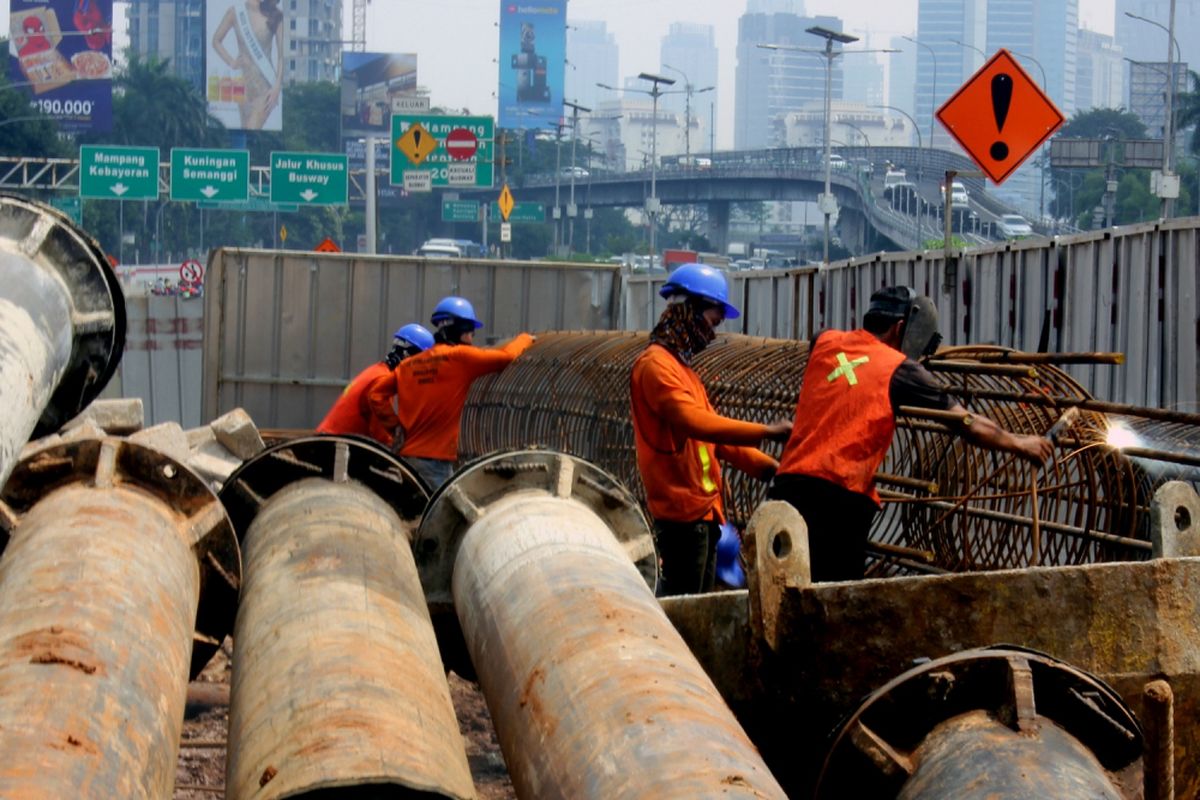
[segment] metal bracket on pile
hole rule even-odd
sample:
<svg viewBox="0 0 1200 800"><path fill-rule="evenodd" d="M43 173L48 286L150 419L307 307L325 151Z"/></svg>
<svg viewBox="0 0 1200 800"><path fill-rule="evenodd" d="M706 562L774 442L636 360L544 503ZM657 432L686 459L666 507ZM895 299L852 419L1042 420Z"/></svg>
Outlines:
<svg viewBox="0 0 1200 800"><path fill-rule="evenodd" d="M744 542L747 562L753 566L748 571L750 622L756 637L772 650L777 650L779 643L779 612L784 592L788 589L803 588L811 585L811 566L807 527L799 512L789 503L781 501L768 501L759 506L749 521Z"/></svg>
<svg viewBox="0 0 1200 800"><path fill-rule="evenodd" d="M197 559L200 571L200 594L193 639L191 672L193 679L218 650L226 635L232 631L242 576L239 546L225 508L203 479L183 464L153 448L117 437L79 439L55 444L32 453L18 463L3 490L0 518L0 529L4 529L0 550L7 546L12 528L40 499L60 488L76 482L102 488L129 484L153 495L182 518L179 524Z"/></svg>
<svg viewBox="0 0 1200 800"><path fill-rule="evenodd" d="M1159 487L1155 493L1151 506L1151 536L1153 547L1153 558L1189 557L1200 556L1200 497L1190 484L1180 481L1170 481Z"/></svg>
<svg viewBox="0 0 1200 800"><path fill-rule="evenodd" d="M0 194L0 248L11 247L29 261L57 278L65 288L71 304L72 348L66 370L43 412L32 438L37 438L53 433L88 406L103 390L120 362L125 342L126 320L123 290L100 245L62 213L50 207L19 196Z"/></svg>
<svg viewBox="0 0 1200 800"><path fill-rule="evenodd" d="M636 499L616 478L587 461L562 452L540 449L527 449L488 454L466 464L434 494L428 505L414 543L414 553L429 606L452 605L451 580L460 542L473 522L486 512L488 506L515 492L538 492L582 503L600 517L613 532L652 590L657 584L657 554L651 529Z"/></svg>
<svg viewBox="0 0 1200 800"><path fill-rule="evenodd" d="M405 463L371 441L351 436L330 436L320 435L288 440L265 450L235 471L224 484L220 497L228 510L240 541L264 504L277 492L289 485L305 478L323 478L339 484L353 479L372 490L395 510L400 519L411 523L421 516L429 497L425 484Z"/></svg>

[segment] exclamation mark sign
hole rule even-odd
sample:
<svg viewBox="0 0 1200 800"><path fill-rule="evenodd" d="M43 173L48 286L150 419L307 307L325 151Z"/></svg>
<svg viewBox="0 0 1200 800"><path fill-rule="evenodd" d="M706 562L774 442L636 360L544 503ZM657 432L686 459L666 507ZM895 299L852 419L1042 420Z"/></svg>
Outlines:
<svg viewBox="0 0 1200 800"><path fill-rule="evenodd" d="M421 130L413 130L413 139L414 147L415 151L419 153L421 149Z"/></svg>
<svg viewBox="0 0 1200 800"><path fill-rule="evenodd" d="M1008 73L999 73L992 78L991 85L992 105L998 133L1002 133L1009 112L1013 90L1013 79ZM991 145L989 153L995 161L1005 161L1009 154L1009 148L1005 142L998 140Z"/></svg>

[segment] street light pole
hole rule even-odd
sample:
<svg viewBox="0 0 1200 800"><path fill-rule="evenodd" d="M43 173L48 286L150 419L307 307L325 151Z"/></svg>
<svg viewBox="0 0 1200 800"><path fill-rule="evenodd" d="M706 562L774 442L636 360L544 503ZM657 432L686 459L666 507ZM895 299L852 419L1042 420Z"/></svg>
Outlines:
<svg viewBox="0 0 1200 800"><path fill-rule="evenodd" d="M685 84L685 163L691 167L692 161L690 155L690 127L692 118L690 111L690 101L693 93L701 93L713 90L714 86L710 86L695 90L687 74L682 70L664 63L662 67L678 73L684 78Z"/></svg>
<svg viewBox="0 0 1200 800"><path fill-rule="evenodd" d="M652 100L651 180L651 191L646 206L650 221L650 269L653 269L656 252L656 232L659 203L656 193L657 149L657 118L658 98L662 93L659 84L673 85L675 80L664 76L643 72L638 75L639 79L651 82L652 86L650 93Z"/></svg>
<svg viewBox="0 0 1200 800"><path fill-rule="evenodd" d="M933 80L931 88L930 129L930 150L932 151L934 143L934 131L935 111L937 87L937 64L936 53L931 46L912 37L905 35L900 38L902 38L927 49L931 57L933 69Z"/></svg>
<svg viewBox="0 0 1200 800"><path fill-rule="evenodd" d="M1171 174L1173 143L1174 145L1174 97L1175 81L1174 56L1179 55L1179 46L1174 34L1176 6L1176 0L1170 0L1168 26L1164 27L1161 23L1126 11L1126 16L1151 24L1165 31L1168 37L1167 49L1166 102L1163 141L1164 148L1162 172L1164 177ZM1161 215L1165 220L1173 214L1173 199L1165 196L1161 198Z"/></svg>
<svg viewBox="0 0 1200 800"><path fill-rule="evenodd" d="M564 100L563 104L572 109L572 137L571 160L570 193L567 211L568 223L567 249L569 255L573 248L573 224L576 213L575 196L576 161L576 145L578 138L578 120L580 112L589 113L592 109Z"/></svg>

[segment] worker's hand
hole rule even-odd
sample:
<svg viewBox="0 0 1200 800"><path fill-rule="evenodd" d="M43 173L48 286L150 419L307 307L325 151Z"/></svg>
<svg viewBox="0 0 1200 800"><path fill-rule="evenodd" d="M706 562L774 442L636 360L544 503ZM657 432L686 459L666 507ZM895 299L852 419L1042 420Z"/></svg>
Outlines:
<svg viewBox="0 0 1200 800"><path fill-rule="evenodd" d="M1054 445L1049 439L1043 436L1027 435L1016 435L1017 454L1021 457L1040 467L1049 461L1054 451Z"/></svg>
<svg viewBox="0 0 1200 800"><path fill-rule="evenodd" d="M779 420L766 425L767 431L765 438L772 441L786 442L791 434L793 426L793 420Z"/></svg>

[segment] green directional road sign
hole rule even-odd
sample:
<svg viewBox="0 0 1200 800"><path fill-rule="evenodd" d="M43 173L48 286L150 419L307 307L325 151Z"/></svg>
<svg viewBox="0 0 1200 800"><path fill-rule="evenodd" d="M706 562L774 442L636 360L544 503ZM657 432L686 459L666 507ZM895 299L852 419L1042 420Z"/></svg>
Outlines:
<svg viewBox="0 0 1200 800"><path fill-rule="evenodd" d="M299 207L296 203L271 203L266 197L251 197L244 201L220 202L201 201L196 204L200 209L245 212L268 212L289 213L297 211Z"/></svg>
<svg viewBox="0 0 1200 800"><path fill-rule="evenodd" d="M80 197L76 196L69 196L57 197L50 198L50 204L55 208L67 215L78 224L82 224L82 201Z"/></svg>
<svg viewBox="0 0 1200 800"><path fill-rule="evenodd" d="M545 205L541 203L529 202L516 202L507 222L513 223L530 222L545 223ZM489 217L491 222L501 222L501 216L497 204L492 204Z"/></svg>
<svg viewBox="0 0 1200 800"><path fill-rule="evenodd" d="M493 151L494 119L486 116L449 116L428 114L392 115L391 184L403 186L406 171L431 173L433 187L487 188L493 186L494 166ZM438 143L430 150L427 141L430 136ZM408 130L417 125L421 126L414 134Z"/></svg>
<svg viewBox="0 0 1200 800"><path fill-rule="evenodd" d="M249 195L249 152L244 150L235 150L172 148L170 163L170 196L173 201L245 201Z"/></svg>
<svg viewBox="0 0 1200 800"><path fill-rule="evenodd" d="M344 154L288 152L271 152L271 165L270 199L272 203L296 203L300 205L346 205L348 197L348 156Z"/></svg>
<svg viewBox="0 0 1200 800"><path fill-rule="evenodd" d="M80 170L79 193L81 198L120 200L154 200L158 198L159 148L139 147L82 145L80 149Z"/></svg>
<svg viewBox="0 0 1200 800"><path fill-rule="evenodd" d="M442 200L442 221L453 222L474 222L479 220L479 202L474 200Z"/></svg>

